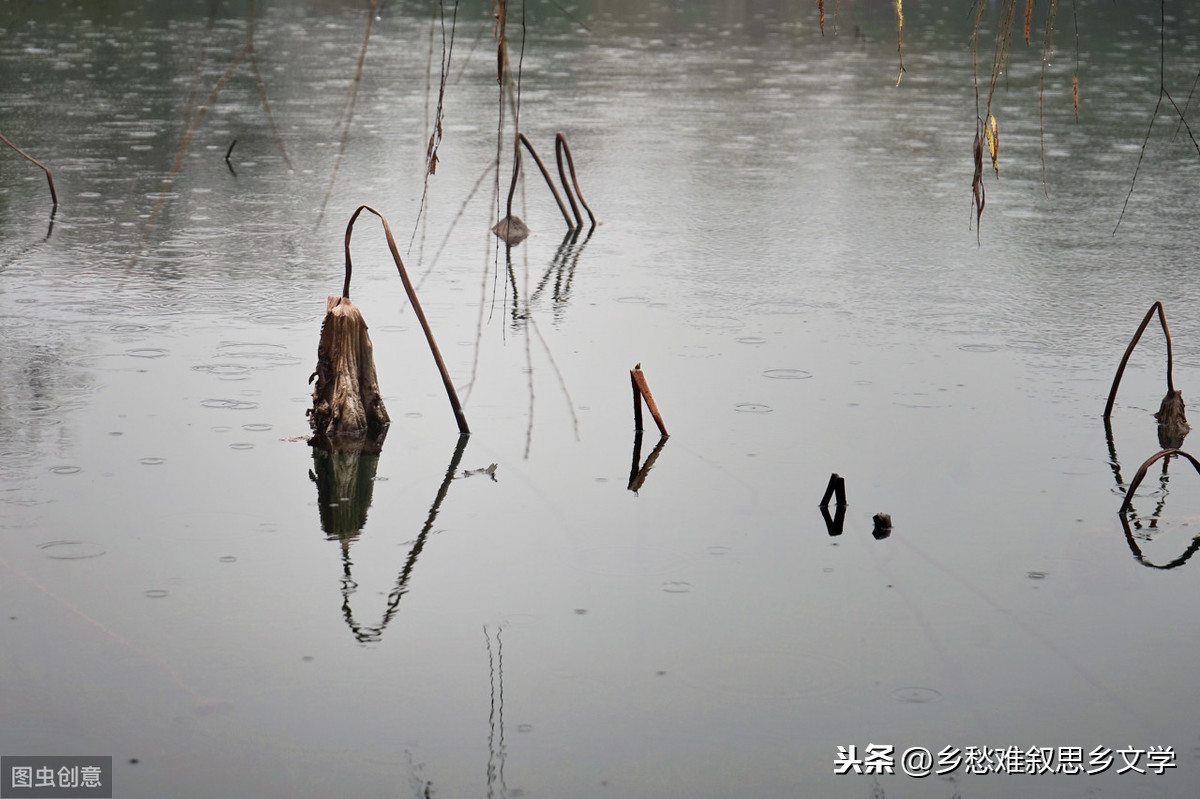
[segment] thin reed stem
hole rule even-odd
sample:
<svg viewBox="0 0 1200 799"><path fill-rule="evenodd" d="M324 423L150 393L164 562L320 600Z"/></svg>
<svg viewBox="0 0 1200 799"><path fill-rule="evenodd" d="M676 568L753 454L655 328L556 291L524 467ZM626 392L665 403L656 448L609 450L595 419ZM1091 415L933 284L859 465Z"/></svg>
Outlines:
<svg viewBox="0 0 1200 799"><path fill-rule="evenodd" d="M7 145L21 156L39 168L45 173L48 183L53 205L56 210L58 203L57 196L52 176L50 170L41 163L29 155L7 138L0 134L0 141Z"/></svg>

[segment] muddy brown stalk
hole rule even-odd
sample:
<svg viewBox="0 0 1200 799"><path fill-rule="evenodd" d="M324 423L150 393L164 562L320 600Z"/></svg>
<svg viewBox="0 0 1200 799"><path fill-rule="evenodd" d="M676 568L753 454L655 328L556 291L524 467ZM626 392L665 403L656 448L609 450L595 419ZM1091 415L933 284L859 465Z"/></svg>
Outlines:
<svg viewBox="0 0 1200 799"><path fill-rule="evenodd" d="M634 395L635 430L642 430L642 419L641 402L644 401L663 438L669 435L650 390L639 362L630 372Z"/></svg>

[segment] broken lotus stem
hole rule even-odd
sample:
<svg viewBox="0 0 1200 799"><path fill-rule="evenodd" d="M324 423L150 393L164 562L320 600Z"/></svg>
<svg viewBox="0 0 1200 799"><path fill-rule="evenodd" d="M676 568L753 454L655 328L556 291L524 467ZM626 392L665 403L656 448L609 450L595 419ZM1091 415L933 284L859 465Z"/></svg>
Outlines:
<svg viewBox="0 0 1200 799"><path fill-rule="evenodd" d="M643 429L642 424L641 401L644 401L652 416L660 432L661 436L665 438L669 435L659 412L639 363L630 371L633 388L634 398L635 430L639 431Z"/></svg>

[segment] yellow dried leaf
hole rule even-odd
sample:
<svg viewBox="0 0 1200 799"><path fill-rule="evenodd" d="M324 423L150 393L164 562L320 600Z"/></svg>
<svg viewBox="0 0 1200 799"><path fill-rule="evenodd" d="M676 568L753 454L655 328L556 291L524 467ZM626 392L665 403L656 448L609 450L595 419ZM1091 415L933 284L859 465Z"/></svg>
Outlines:
<svg viewBox="0 0 1200 799"><path fill-rule="evenodd" d="M985 127L985 132L988 149L996 176L998 177L998 133L997 124L994 116L989 114L988 119L988 123Z"/></svg>

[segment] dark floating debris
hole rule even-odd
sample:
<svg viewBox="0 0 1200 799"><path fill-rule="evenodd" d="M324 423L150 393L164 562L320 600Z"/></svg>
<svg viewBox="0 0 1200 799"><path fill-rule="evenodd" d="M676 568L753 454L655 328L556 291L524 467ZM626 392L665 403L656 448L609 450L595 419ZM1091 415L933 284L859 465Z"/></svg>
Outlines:
<svg viewBox="0 0 1200 799"><path fill-rule="evenodd" d="M890 536L892 531L892 522L890 514L882 513L878 513L873 516L874 529L872 534L876 540L881 540Z"/></svg>

